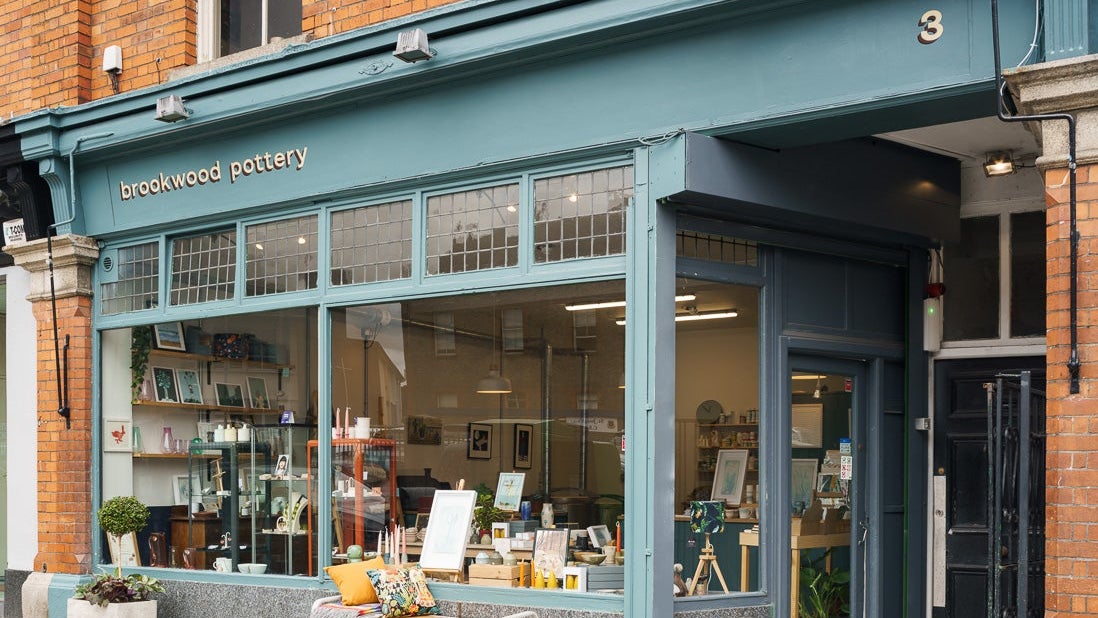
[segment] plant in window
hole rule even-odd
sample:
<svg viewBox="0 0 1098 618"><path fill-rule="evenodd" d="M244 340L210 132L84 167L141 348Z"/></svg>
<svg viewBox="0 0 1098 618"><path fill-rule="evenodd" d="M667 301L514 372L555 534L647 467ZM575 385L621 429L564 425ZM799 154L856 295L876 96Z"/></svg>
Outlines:
<svg viewBox="0 0 1098 618"><path fill-rule="evenodd" d="M799 599L798 618L830 618L836 616L849 616L850 609L849 602L850 572L834 568L830 573L822 567L827 553L801 567L800 579L802 588Z"/></svg>
<svg viewBox="0 0 1098 618"><path fill-rule="evenodd" d="M474 488L478 494L476 504L473 515L473 521L479 534L485 534L490 532L493 523L507 521L509 517L508 513L494 506L494 492L486 487L483 483Z"/></svg>
<svg viewBox="0 0 1098 618"><path fill-rule="evenodd" d="M143 614L156 616L156 602L149 599L151 593L164 591L162 584L155 578L140 574L122 575L122 567L119 563L113 573L104 573L94 576L92 580L76 587L74 598L69 603L69 615L91 615L85 608L92 606L106 607L112 604L150 602ZM131 496L118 496L105 501L98 513L99 526L118 541L125 535L137 532L145 527L150 515L148 508L136 498ZM89 605L71 603L77 600L87 600Z"/></svg>
<svg viewBox="0 0 1098 618"><path fill-rule="evenodd" d="M147 369L149 355L152 343L152 329L146 325L132 328L131 335L131 366L132 378L131 383L132 397L135 402L142 397L141 391Z"/></svg>

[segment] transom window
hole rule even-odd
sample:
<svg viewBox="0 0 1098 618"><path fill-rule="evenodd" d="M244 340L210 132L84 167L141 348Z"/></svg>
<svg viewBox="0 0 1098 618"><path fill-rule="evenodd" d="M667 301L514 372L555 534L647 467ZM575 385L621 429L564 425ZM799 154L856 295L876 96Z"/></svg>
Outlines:
<svg viewBox="0 0 1098 618"><path fill-rule="evenodd" d="M317 288L317 217L313 215L247 226L246 273L246 296L258 296Z"/></svg>
<svg viewBox="0 0 1098 618"><path fill-rule="evenodd" d="M412 200L405 200L334 212L331 218L331 285L342 285L409 278L411 274L412 258Z"/></svg>
<svg viewBox="0 0 1098 618"><path fill-rule="evenodd" d="M514 266L518 264L519 183L515 183L429 197L427 201L427 274L432 275L472 271Z"/></svg>
<svg viewBox="0 0 1098 618"><path fill-rule="evenodd" d="M152 242L133 246L120 248L114 256L105 255L101 261L101 268L106 273L115 272L115 281L103 283L101 290L102 314L109 315L158 307L159 256L158 243Z"/></svg>
<svg viewBox="0 0 1098 618"><path fill-rule="evenodd" d="M193 236L177 238L172 241L172 259L170 305L182 305L229 299L234 295L236 248L236 229L226 229L220 231Z"/></svg>
<svg viewBox="0 0 1098 618"><path fill-rule="evenodd" d="M535 261L539 263L560 261L569 259L623 254L625 250L625 216L627 205L633 194L633 166L620 166L540 179L534 182Z"/></svg>

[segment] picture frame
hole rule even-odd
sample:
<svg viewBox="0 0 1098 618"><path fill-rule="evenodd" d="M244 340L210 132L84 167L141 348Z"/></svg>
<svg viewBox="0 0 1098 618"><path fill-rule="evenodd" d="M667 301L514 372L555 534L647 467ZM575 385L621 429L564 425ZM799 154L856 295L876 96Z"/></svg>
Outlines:
<svg viewBox="0 0 1098 618"><path fill-rule="evenodd" d="M478 492L471 490L437 490L434 495L418 566L427 570L461 571L464 567L466 547L470 536L469 532Z"/></svg>
<svg viewBox="0 0 1098 618"><path fill-rule="evenodd" d="M192 503L191 497L200 497L202 494L202 486L201 477L198 475L187 476L189 475L173 475L173 497L175 505L188 505Z"/></svg>
<svg viewBox="0 0 1098 618"><path fill-rule="evenodd" d="M201 383L199 375L197 371L190 369L176 369L176 380L179 391L180 401L183 403L200 405L204 403L202 393Z"/></svg>
<svg viewBox="0 0 1098 618"><path fill-rule="evenodd" d="M240 384L230 383L221 383L219 382L214 384L215 388L216 405L224 407L245 407L244 396L243 390Z"/></svg>
<svg viewBox="0 0 1098 618"><path fill-rule="evenodd" d="M282 478L290 474L289 463L289 454L280 454L272 471L272 475L276 478Z"/></svg>
<svg viewBox="0 0 1098 618"><path fill-rule="evenodd" d="M514 444L513 467L517 469L528 469L532 468L533 425L527 424L514 424Z"/></svg>
<svg viewBox="0 0 1098 618"><path fill-rule="evenodd" d="M132 532L118 537L107 533L108 547L112 564L120 566L141 566L139 554L137 550L137 536L135 532Z"/></svg>
<svg viewBox="0 0 1098 618"><path fill-rule="evenodd" d="M729 504L740 504L742 500L742 494L747 467L749 452L744 449L720 449L718 453L710 499L723 501Z"/></svg>
<svg viewBox="0 0 1098 618"><path fill-rule="evenodd" d="M823 405L819 403L812 403L808 404L792 404L792 429L791 444L792 448L821 448L823 436Z"/></svg>
<svg viewBox="0 0 1098 618"><path fill-rule="evenodd" d="M425 531L427 527L429 522L430 514L428 513L417 512L415 515L414 526L417 530L421 531Z"/></svg>
<svg viewBox="0 0 1098 618"><path fill-rule="evenodd" d="M103 419L102 451L107 452L133 452L133 431L132 420L128 419Z"/></svg>
<svg viewBox="0 0 1098 618"><path fill-rule="evenodd" d="M492 453L493 431L493 425L482 423L469 423L467 427L467 458L472 459L491 459Z"/></svg>
<svg viewBox="0 0 1098 618"><path fill-rule="evenodd" d="M157 402L161 402L180 403L179 393L174 369L167 367L157 367L153 366L151 372L154 386L155 398Z"/></svg>
<svg viewBox="0 0 1098 618"><path fill-rule="evenodd" d="M409 415L407 418L407 444L435 445L442 445L442 422L440 418L436 417L416 415Z"/></svg>
<svg viewBox="0 0 1098 618"><path fill-rule="evenodd" d="M790 485L791 492L790 505L802 502L806 508L812 504L817 480L818 460L814 458L795 458L791 460Z"/></svg>
<svg viewBox="0 0 1098 618"><path fill-rule="evenodd" d="M595 548L601 548L611 542L612 538L608 526L602 524L598 525L587 527L588 536L589 540Z"/></svg>
<svg viewBox="0 0 1098 618"><path fill-rule="evenodd" d="M533 568L554 573L558 579L562 578L564 568L567 564L567 557L570 532L567 527L560 528L538 528L535 532L535 536L532 559Z"/></svg>
<svg viewBox="0 0 1098 618"><path fill-rule="evenodd" d="M266 379L260 376L249 376L246 380L248 391L250 407L257 409L271 409L271 405L268 393Z"/></svg>
<svg viewBox="0 0 1098 618"><path fill-rule="evenodd" d="M154 338L156 347L159 349L185 352L186 350L184 331L181 322L168 322L170 323L157 324L153 325Z"/></svg>
<svg viewBox="0 0 1098 618"><path fill-rule="evenodd" d="M500 473L496 490L494 506L499 509L511 512L518 511L520 502L522 501L522 494L526 473Z"/></svg>

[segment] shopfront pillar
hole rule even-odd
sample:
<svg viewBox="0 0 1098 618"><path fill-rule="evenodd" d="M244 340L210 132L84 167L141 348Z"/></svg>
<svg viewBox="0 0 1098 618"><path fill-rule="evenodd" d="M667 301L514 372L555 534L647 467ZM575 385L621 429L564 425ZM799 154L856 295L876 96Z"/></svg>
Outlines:
<svg viewBox="0 0 1098 618"><path fill-rule="evenodd" d="M53 285L52 293L47 239L16 243L3 248L18 264L31 274L30 300L37 325L37 473L38 551L34 560L34 569L38 572L79 574L89 573L92 547L91 485L92 451L91 437L92 381L91 274L98 255L98 246L92 238L66 234L52 239ZM67 359L61 367L67 367L66 401L59 401L57 365L55 361L55 318L60 349L68 344ZM63 405L68 405L70 417L67 421L58 412Z"/></svg>
<svg viewBox="0 0 1098 618"><path fill-rule="evenodd" d="M1077 333L1080 376L1078 393L1070 392L1070 312L1070 191L1068 123L1063 120L1051 120L1029 125L1041 144L1042 152L1037 161L1046 185L1047 347L1046 565L1045 605L1048 616L1098 616L1098 554L1094 549L1098 536L1098 56L1092 55L1009 70L1006 78L1023 114L1071 113L1076 120L1078 266L1077 277Z"/></svg>

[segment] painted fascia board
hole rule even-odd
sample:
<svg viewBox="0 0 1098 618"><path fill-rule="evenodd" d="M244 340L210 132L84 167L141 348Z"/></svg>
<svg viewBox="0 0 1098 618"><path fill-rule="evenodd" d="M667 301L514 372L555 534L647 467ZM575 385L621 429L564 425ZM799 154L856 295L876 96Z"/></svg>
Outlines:
<svg viewBox="0 0 1098 618"><path fill-rule="evenodd" d="M34 138L40 132L59 129L68 133L88 124L116 134L110 146L151 138L163 139L168 133L226 122L269 122L281 107L286 115L301 113L299 104L318 106L319 99L333 106L351 100L378 99L402 88L420 88L511 65L539 62L555 55L573 54L585 48L600 47L633 37L686 28L707 21L703 8L736 4L741 12L775 11L806 0L787 0L772 3L719 0L598 0L573 4L556 0L479 1L458 4L452 11L430 11L368 28L287 47L274 54L232 65L215 71L76 106L41 110L16 119L17 132L27 136L22 147L27 159L50 157L49 140ZM428 63L404 64L391 57L397 32L412 25L426 30L438 55ZM170 128L152 118L156 98L170 93L182 97L195 116ZM206 97L219 110L208 117L198 107ZM392 63L392 67L370 74L375 63ZM66 133L59 142L62 149L75 137ZM257 97L258 91L277 92L277 97ZM309 80L294 79L304 71L309 71ZM348 71L361 76L347 81ZM81 149L87 151L99 149L89 144Z"/></svg>

